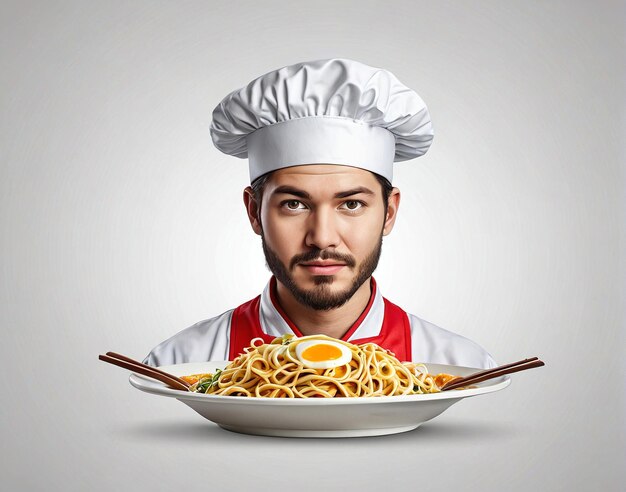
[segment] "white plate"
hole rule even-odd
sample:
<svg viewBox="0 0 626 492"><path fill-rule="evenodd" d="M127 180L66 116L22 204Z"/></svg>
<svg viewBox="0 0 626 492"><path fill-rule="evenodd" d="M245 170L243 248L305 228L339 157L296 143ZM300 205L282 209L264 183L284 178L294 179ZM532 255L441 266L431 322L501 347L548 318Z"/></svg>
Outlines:
<svg viewBox="0 0 626 492"><path fill-rule="evenodd" d="M510 378L506 376L481 383L475 388L463 390L452 390L435 394L362 398L336 398L282 399L210 395L184 392L172 389L157 381L133 373L130 377L130 383L135 387L146 392L178 399L207 419L214 422L224 429L242 433L272 436L297 437L353 437L392 434L409 431L440 414L453 404L464 398L489 393L503 389L510 384ZM212 361L203 363L191 363L160 367L165 371L178 376L212 372L227 365L226 361ZM463 376L479 371L479 369L447 365L427 364L430 374L445 373Z"/></svg>

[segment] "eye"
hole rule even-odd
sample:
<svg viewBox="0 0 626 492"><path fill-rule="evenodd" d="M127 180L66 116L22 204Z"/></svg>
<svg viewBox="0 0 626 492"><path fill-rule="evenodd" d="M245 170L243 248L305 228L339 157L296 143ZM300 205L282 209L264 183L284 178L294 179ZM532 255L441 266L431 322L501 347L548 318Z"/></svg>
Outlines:
<svg viewBox="0 0 626 492"><path fill-rule="evenodd" d="M343 203L342 206L344 208L351 211L355 211L358 210L364 206L363 202L356 200L350 200Z"/></svg>
<svg viewBox="0 0 626 492"><path fill-rule="evenodd" d="M305 208L303 203L298 200L288 200L280 204L284 207L285 207L289 210L296 210L303 209Z"/></svg>

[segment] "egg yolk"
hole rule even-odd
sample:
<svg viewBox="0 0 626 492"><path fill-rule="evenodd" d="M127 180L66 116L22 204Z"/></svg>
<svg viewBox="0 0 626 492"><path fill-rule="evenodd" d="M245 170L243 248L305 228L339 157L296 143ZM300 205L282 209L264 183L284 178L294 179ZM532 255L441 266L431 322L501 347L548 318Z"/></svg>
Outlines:
<svg viewBox="0 0 626 492"><path fill-rule="evenodd" d="M326 344L316 344L307 348L302 352L301 356L305 359L314 362L332 360L338 359L342 356L342 352L339 348L332 345Z"/></svg>

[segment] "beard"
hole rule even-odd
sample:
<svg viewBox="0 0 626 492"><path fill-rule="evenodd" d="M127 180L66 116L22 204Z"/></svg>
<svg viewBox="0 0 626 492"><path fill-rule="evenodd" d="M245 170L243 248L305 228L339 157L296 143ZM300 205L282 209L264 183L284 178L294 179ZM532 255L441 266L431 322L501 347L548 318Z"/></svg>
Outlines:
<svg viewBox="0 0 626 492"><path fill-rule="evenodd" d="M294 256L291 260L288 267L280 260L275 252L267 244L263 235L261 235L263 249L267 266L279 282L283 284L299 303L318 311L326 311L343 306L356 292L366 280L370 277L377 267L380 258L382 247L382 233L378 243L359 266L350 286L345 290L337 292L332 291L330 287L334 281L334 275L322 275L314 276L315 287L309 290L300 289L291 274L298 263L319 260L333 259L345 263L347 267L354 271L357 265L355 259L350 255L342 254L329 250L314 249L308 252Z"/></svg>

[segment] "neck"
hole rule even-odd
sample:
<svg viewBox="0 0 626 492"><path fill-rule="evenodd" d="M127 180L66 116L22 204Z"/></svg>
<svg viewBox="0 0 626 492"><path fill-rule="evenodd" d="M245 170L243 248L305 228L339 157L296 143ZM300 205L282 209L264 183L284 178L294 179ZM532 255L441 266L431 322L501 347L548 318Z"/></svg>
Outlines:
<svg viewBox="0 0 626 492"><path fill-rule="evenodd" d="M367 307L371 296L371 282L369 278L363 283L352 297L343 305L337 308L326 311L313 309L298 302L284 285L277 281L276 286L277 301L287 316L304 336L322 334L336 338L342 338Z"/></svg>

